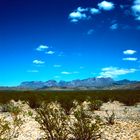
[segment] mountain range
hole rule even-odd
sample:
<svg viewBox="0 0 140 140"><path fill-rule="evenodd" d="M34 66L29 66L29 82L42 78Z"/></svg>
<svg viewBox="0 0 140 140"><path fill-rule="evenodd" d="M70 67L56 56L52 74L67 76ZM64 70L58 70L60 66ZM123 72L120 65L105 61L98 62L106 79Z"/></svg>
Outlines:
<svg viewBox="0 0 140 140"><path fill-rule="evenodd" d="M26 81L21 83L20 85L12 87L4 86L0 86L0 90L140 90L140 81L131 81L126 79L122 80L116 81L111 78L97 78L93 77L95 78L89 78L80 80L80 79L69 81L60 81L58 82L54 80L49 80L44 82L42 81Z"/></svg>
<svg viewBox="0 0 140 140"><path fill-rule="evenodd" d="M18 88L23 89L36 89L40 90L55 89L122 89L129 89L130 86L133 90L133 85L137 84L138 85L138 89L140 89L140 82L136 81L131 81L126 79L118 81L116 81L111 78L88 78L86 79L80 80L80 79L69 81L60 81L58 82L54 80L49 80L45 82L39 81L26 81L21 83L18 87Z"/></svg>

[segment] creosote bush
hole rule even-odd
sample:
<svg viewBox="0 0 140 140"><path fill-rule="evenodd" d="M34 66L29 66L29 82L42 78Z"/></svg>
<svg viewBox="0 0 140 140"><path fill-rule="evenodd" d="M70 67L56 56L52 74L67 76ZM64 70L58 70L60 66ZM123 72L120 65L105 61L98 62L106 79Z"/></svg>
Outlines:
<svg viewBox="0 0 140 140"><path fill-rule="evenodd" d="M60 106L60 104L56 102L46 103L44 102L40 107L36 109L37 114L36 119L36 120L40 125L41 131L42 129L45 133L45 135L43 139L54 140L66 140L68 136L68 134L69 134L67 129L68 123L68 119L64 109Z"/></svg>
<svg viewBox="0 0 140 140"><path fill-rule="evenodd" d="M74 140L95 140L100 137L101 137L101 128L103 127L103 123L100 117L98 116L94 116L93 118L93 112L85 110L85 108L81 103L79 106L74 109L73 114L75 118L75 120L71 126L70 124L70 131L73 136L74 136Z"/></svg>
<svg viewBox="0 0 140 140"><path fill-rule="evenodd" d="M15 105L13 101L12 101L6 104L6 106L5 111L9 113L10 113L10 120L6 118L8 117L4 116L1 116L0 119L0 140L11 140L18 137L19 135L19 131L22 125L23 125L24 119L23 121L22 116L20 116L21 111L20 106L16 105Z"/></svg>
<svg viewBox="0 0 140 140"><path fill-rule="evenodd" d="M40 125L41 131L42 129L45 133L45 136L41 139L56 140L95 140L101 136L101 129L103 125L103 123L100 117L98 116L93 116L93 114L94 112L87 110L86 110L85 106L81 104L76 101L74 101L73 107L70 109L69 114L66 113L64 108L57 102L44 103L38 108L36 108L37 116L36 115L36 120Z"/></svg>
<svg viewBox="0 0 140 140"><path fill-rule="evenodd" d="M94 111L95 110L100 110L101 105L102 107L103 101L99 100L90 100L91 104L90 102L90 109Z"/></svg>
<svg viewBox="0 0 140 140"><path fill-rule="evenodd" d="M115 123L115 113L113 112L112 111L110 115L109 113L106 109L107 118L106 116L105 118L107 122L107 124L112 125Z"/></svg>
<svg viewBox="0 0 140 140"><path fill-rule="evenodd" d="M5 139L4 137L8 132L9 134L10 129L8 120L7 122L5 117L1 117L0 120L0 140L4 140Z"/></svg>

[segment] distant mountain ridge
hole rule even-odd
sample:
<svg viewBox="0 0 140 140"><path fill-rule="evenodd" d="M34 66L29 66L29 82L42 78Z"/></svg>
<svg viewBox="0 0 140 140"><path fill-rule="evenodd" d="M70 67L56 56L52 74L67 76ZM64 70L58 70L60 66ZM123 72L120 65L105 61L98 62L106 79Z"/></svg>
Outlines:
<svg viewBox="0 0 140 140"><path fill-rule="evenodd" d="M60 81L58 82L54 80L49 80L45 82L39 81L29 81L23 82L17 87L20 88L35 89L39 89L56 88L102 88L116 86L127 85L137 83L137 81L130 81L126 79L118 81L115 81L111 78L86 78L88 79L78 80L80 79L69 81Z"/></svg>

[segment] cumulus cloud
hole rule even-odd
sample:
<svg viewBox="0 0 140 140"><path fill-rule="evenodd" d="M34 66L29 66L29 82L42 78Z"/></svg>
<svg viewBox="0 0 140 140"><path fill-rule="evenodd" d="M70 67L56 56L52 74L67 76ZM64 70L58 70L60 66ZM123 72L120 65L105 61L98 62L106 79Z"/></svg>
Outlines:
<svg viewBox="0 0 140 140"><path fill-rule="evenodd" d="M44 64L45 62L46 61L37 60L33 60L33 63L36 64Z"/></svg>
<svg viewBox="0 0 140 140"><path fill-rule="evenodd" d="M71 19L71 22L75 23L79 21L78 19Z"/></svg>
<svg viewBox="0 0 140 140"><path fill-rule="evenodd" d="M135 4L140 4L140 0L135 0L134 3Z"/></svg>
<svg viewBox="0 0 140 140"><path fill-rule="evenodd" d="M75 22L75 23L79 21L80 20L85 20L89 18L86 14L85 12L89 11L88 10L88 8L86 8L78 7L77 9L69 14L69 18L71 22Z"/></svg>
<svg viewBox="0 0 140 140"><path fill-rule="evenodd" d="M41 45L37 48L35 49L38 51L43 51L49 48L49 47L45 45Z"/></svg>
<svg viewBox="0 0 140 140"><path fill-rule="evenodd" d="M134 57L129 57L127 58L123 58L124 61L137 61L139 59Z"/></svg>
<svg viewBox="0 0 140 140"><path fill-rule="evenodd" d="M68 75L73 74L70 72L65 71L61 72L61 74Z"/></svg>
<svg viewBox="0 0 140 140"><path fill-rule="evenodd" d="M75 74L79 74L79 72L78 71L70 72L64 71L60 73L66 75Z"/></svg>
<svg viewBox="0 0 140 140"><path fill-rule="evenodd" d="M85 8L79 7L69 14L69 18L71 22L75 22L75 23L81 20L87 20L91 18L91 14L92 15L100 14L102 12L99 10L103 10L108 11L114 9L115 7L113 2L109 2L104 0L105 1L103 1L99 3L98 4L98 8L93 8L89 7Z"/></svg>
<svg viewBox="0 0 140 140"><path fill-rule="evenodd" d="M69 14L69 19L70 17L71 22L78 22L79 20L83 20L87 19L87 15L84 13L77 11L75 11Z"/></svg>
<svg viewBox="0 0 140 140"><path fill-rule="evenodd" d="M54 51L49 51L45 53L51 55L55 53Z"/></svg>
<svg viewBox="0 0 140 140"><path fill-rule="evenodd" d="M94 15L97 14L101 13L100 12L100 10L95 8L90 8L90 13Z"/></svg>
<svg viewBox="0 0 140 140"><path fill-rule="evenodd" d="M62 66L60 65L54 64L56 65L52 65L56 68L58 68Z"/></svg>
<svg viewBox="0 0 140 140"><path fill-rule="evenodd" d="M111 31L112 30L114 30L118 29L118 24L116 23L110 26Z"/></svg>
<svg viewBox="0 0 140 140"><path fill-rule="evenodd" d="M79 12L83 12L88 11L88 8L86 8L78 7L77 10Z"/></svg>
<svg viewBox="0 0 140 140"><path fill-rule="evenodd" d="M127 69L115 67L110 66L112 67L107 67L102 69L102 71L98 77L109 77L114 78L118 76L127 74L136 72L138 70L131 68L132 69Z"/></svg>
<svg viewBox="0 0 140 140"><path fill-rule="evenodd" d="M98 3L99 10L100 9L108 11L114 9L115 6L114 5L112 2L104 1L100 2L102 3Z"/></svg>
<svg viewBox="0 0 140 140"><path fill-rule="evenodd" d="M131 7L133 14L134 15L136 20L140 20L140 0L134 0L134 3L132 7Z"/></svg>
<svg viewBox="0 0 140 140"><path fill-rule="evenodd" d="M126 50L122 52L126 55L132 55L136 53L136 51L134 50Z"/></svg>

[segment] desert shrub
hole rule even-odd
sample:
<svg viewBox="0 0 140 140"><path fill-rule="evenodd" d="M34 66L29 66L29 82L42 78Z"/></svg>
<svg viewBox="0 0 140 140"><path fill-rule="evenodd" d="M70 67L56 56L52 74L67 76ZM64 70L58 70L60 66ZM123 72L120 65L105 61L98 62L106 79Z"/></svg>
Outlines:
<svg viewBox="0 0 140 140"><path fill-rule="evenodd" d="M92 113L93 112L86 112L86 111L82 105L78 105L80 106L73 112L74 118L75 116L75 120L71 126L70 124L70 133L74 136L74 140L95 140L101 136L101 131L100 131L103 125L103 123L100 117L98 116L94 116L93 118Z"/></svg>
<svg viewBox="0 0 140 140"><path fill-rule="evenodd" d="M93 99L100 100L104 102L108 102L109 100L113 101L116 100L121 102L127 105L133 105L138 102L140 102L140 90L89 90L85 91L80 90L68 91L36 91L38 90L32 91L12 91L8 90L10 91L0 91L0 103L4 104L11 100L11 99L16 100L23 100L28 101L30 100L35 102L31 103L31 107L36 108L37 105L38 108L38 103L36 105L36 101L38 102L38 99L44 101L44 100L48 100L52 99L52 101L56 101L55 100L56 95L58 99L64 99L68 98L70 100L77 100L81 101L85 100L88 96L92 98ZM133 97L132 95L133 93Z"/></svg>
<svg viewBox="0 0 140 140"><path fill-rule="evenodd" d="M37 113L36 117L36 121L40 124L40 128L45 132L45 136L41 139L58 140L64 140L68 139L81 140L93 140L99 138L101 134L101 129L103 126L103 122L99 116L93 116L93 112L89 111L84 105L75 100L73 103L73 107L70 110L69 114L67 115L64 108L57 102L51 102L46 104L45 102L38 108L35 109Z"/></svg>
<svg viewBox="0 0 140 140"><path fill-rule="evenodd" d="M66 99L68 100L62 99L64 100L61 99L60 103L66 114L67 115L71 114L70 113L70 111L73 106L73 100L70 100Z"/></svg>
<svg viewBox="0 0 140 140"><path fill-rule="evenodd" d="M90 109L93 110L100 110L101 105L102 107L103 101L99 100L98 100L90 100Z"/></svg>
<svg viewBox="0 0 140 140"><path fill-rule="evenodd" d="M43 103L42 104L40 108L36 108L37 116L36 115L36 120L40 125L40 129L44 131L45 133L45 135L43 139L56 140L66 140L68 135L68 129L67 131L68 124L67 126L68 120L68 118L66 114L65 115L65 111L57 102L53 103L55 102L51 102L46 104L45 102Z"/></svg>
<svg viewBox="0 0 140 140"><path fill-rule="evenodd" d="M109 113L106 109L107 118L106 116L105 118L107 122L107 124L112 125L115 123L115 113L113 112L112 111L110 115Z"/></svg>
<svg viewBox="0 0 140 140"><path fill-rule="evenodd" d="M38 98L35 96L33 96L31 95L27 102L27 103L32 109L39 108L41 104L41 100L38 96Z"/></svg>
<svg viewBox="0 0 140 140"><path fill-rule="evenodd" d="M8 104L1 104L0 107L0 112L8 112L9 111L8 108Z"/></svg>
<svg viewBox="0 0 140 140"><path fill-rule="evenodd" d="M21 111L21 108L20 107L13 104L14 103L9 103L8 106L8 112L12 113L15 117L17 117Z"/></svg>
<svg viewBox="0 0 140 140"><path fill-rule="evenodd" d="M1 112L8 112L16 114L19 114L20 112L21 111L19 106L15 106L13 102L14 101L10 101L10 102L6 104L2 104L1 106L1 110L0 108Z"/></svg>
<svg viewBox="0 0 140 140"><path fill-rule="evenodd" d="M6 111L10 113L10 116L8 116L12 119L9 120L8 121L6 116L1 116L0 121L0 139L3 140L10 140L14 138L17 138L19 135L19 131L24 121L22 118L21 114L20 116L21 110L20 108L17 104L16 106L12 100L11 102L7 104L6 109Z"/></svg>
<svg viewBox="0 0 140 140"><path fill-rule="evenodd" d="M0 120L0 140L4 140L7 139L3 137L8 133L9 133L10 129L9 122L5 120L7 119L5 117L1 117Z"/></svg>

